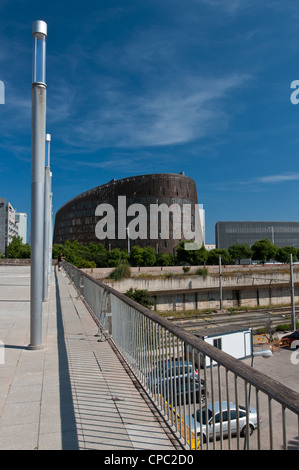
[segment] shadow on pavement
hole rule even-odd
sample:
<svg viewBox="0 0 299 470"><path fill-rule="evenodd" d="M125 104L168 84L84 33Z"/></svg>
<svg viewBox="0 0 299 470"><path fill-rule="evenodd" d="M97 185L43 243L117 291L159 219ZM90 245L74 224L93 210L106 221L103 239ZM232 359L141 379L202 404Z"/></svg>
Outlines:
<svg viewBox="0 0 299 470"><path fill-rule="evenodd" d="M60 394L61 433L62 435L62 450L78 450L79 448L78 438L76 424L75 413L74 409L68 362L67 351L64 334L64 328L63 324L59 285L56 271L55 269L56 293L57 321L57 338L58 342L59 364Z"/></svg>

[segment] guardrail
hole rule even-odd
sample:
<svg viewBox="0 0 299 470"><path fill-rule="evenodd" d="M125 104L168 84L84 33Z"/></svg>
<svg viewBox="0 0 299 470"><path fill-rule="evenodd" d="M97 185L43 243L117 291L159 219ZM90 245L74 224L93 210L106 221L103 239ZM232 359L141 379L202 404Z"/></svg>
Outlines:
<svg viewBox="0 0 299 470"><path fill-rule="evenodd" d="M298 434L299 426L299 394L276 381L171 323L154 312L145 308L106 284L95 279L65 261L63 265L65 271L97 321L101 335L113 342L130 368L152 399L182 443L188 449L254 449L288 449L299 448Z"/></svg>

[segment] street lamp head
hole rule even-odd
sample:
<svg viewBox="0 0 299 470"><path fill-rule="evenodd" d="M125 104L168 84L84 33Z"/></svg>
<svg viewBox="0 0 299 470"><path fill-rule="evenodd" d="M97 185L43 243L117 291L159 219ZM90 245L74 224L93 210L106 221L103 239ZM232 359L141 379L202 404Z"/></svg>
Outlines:
<svg viewBox="0 0 299 470"><path fill-rule="evenodd" d="M33 54L33 83L45 85L46 83L46 46L47 28L47 24L41 20L33 22L32 31L34 41Z"/></svg>
<svg viewBox="0 0 299 470"><path fill-rule="evenodd" d="M270 350L261 350L263 351L258 351L253 353L254 358L255 357L258 356L262 356L264 358L270 358L272 355L272 351Z"/></svg>
<svg viewBox="0 0 299 470"><path fill-rule="evenodd" d="M47 161L46 166L50 167L50 150L51 136L50 134L46 134L46 155Z"/></svg>
<svg viewBox="0 0 299 470"><path fill-rule="evenodd" d="M38 34L40 34L46 36L47 36L47 23L41 20L36 20L38 21L33 22L32 29L32 35L34 36Z"/></svg>

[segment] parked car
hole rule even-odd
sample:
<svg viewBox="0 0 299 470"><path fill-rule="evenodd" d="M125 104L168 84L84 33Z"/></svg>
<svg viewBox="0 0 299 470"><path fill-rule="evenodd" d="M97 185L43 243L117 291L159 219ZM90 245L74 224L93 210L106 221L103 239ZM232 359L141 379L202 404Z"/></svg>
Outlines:
<svg viewBox="0 0 299 470"><path fill-rule="evenodd" d="M239 420L239 430L242 437L246 437L246 429L247 425L246 420L246 407L242 406L237 407L235 403L230 403L223 401L220 409L220 402L214 403L214 415L213 412L212 404L209 404L208 407L203 407L201 416L199 409L196 413L196 428L197 436L201 437L201 431L200 418L202 415L202 430L203 442L206 442L207 438L211 439L213 436L214 428L216 437L220 437L221 433L221 413L222 415L222 435L227 436L229 432L228 412L230 415L230 431L231 435L236 435L238 427L236 426ZM257 427L258 421L256 410L252 407L250 407L249 416L249 434L250 436ZM191 421L189 415L186 419L187 425L194 429L194 414L191 415Z"/></svg>
<svg viewBox="0 0 299 470"><path fill-rule="evenodd" d="M203 403L205 399L205 382L201 379L199 386L199 379L192 380L191 377L189 381L187 377L181 377L174 380L168 381L168 388L166 383L165 386L161 385L160 390L161 395L166 398L168 402L173 404L177 406L192 403L199 403L200 397ZM198 392L201 388L201 393Z"/></svg>
<svg viewBox="0 0 299 470"><path fill-rule="evenodd" d="M299 347L299 330L297 330L292 333L284 336L284 337L280 338L283 340L287 340L288 342L288 346L289 348L293 348L298 349ZM292 343L296 341L298 343L294 343L293 347L292 344Z"/></svg>
<svg viewBox="0 0 299 470"><path fill-rule="evenodd" d="M194 367L192 363L190 362L179 360L160 362L158 362L153 370L148 376L150 385L152 383L156 385L161 384L165 381L170 381L176 378L185 377L189 376L191 380L193 378L198 381L198 371Z"/></svg>

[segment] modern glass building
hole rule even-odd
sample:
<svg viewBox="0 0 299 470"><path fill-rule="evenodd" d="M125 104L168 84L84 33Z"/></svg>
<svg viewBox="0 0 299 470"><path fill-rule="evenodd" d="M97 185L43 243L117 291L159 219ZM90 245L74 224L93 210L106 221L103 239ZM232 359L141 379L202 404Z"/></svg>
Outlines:
<svg viewBox="0 0 299 470"><path fill-rule="evenodd" d="M266 238L270 240L275 246L279 247L290 246L299 248L299 222L294 222L260 221L222 221L216 223L215 230L215 234L216 248L226 249L235 244L241 244L245 243L251 246L257 241Z"/></svg>

